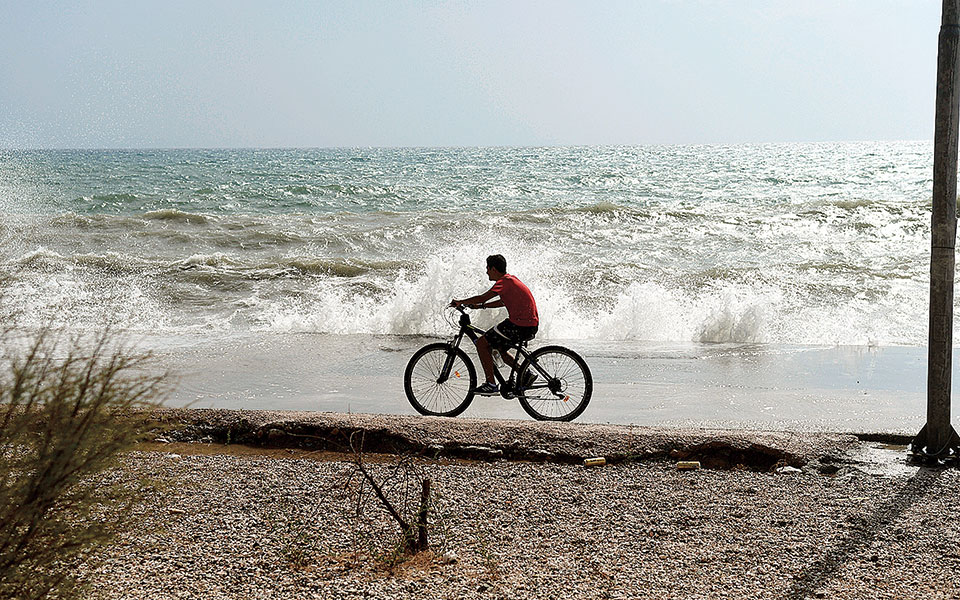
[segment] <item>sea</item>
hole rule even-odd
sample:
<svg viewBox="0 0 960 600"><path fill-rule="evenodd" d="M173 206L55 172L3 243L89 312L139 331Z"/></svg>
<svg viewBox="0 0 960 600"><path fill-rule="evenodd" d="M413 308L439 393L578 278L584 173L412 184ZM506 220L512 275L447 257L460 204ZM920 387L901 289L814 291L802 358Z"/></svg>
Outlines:
<svg viewBox="0 0 960 600"><path fill-rule="evenodd" d="M541 320L537 344L560 343L583 353L594 372L596 396L581 421L687 426L914 431L924 422L933 143L901 141L720 145L542 147L165 150L0 150L0 317L6 325L27 330L50 326L84 333L108 326L136 340L180 380L168 404L207 407L414 414L403 396L402 369L416 347L454 333L448 301L486 291L485 257L499 252L536 297ZM527 418L515 404L483 398L461 418ZM504 317L498 310L474 314L477 325L487 326Z"/></svg>

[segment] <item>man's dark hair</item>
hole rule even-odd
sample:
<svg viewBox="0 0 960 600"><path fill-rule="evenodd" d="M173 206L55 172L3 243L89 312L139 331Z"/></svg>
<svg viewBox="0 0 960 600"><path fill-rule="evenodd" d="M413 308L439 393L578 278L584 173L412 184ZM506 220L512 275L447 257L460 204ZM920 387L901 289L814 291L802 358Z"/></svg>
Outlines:
<svg viewBox="0 0 960 600"><path fill-rule="evenodd" d="M498 272L502 273L506 273L507 265L505 257L499 254L495 254L487 257L486 262L487 267L491 267L495 268Z"/></svg>

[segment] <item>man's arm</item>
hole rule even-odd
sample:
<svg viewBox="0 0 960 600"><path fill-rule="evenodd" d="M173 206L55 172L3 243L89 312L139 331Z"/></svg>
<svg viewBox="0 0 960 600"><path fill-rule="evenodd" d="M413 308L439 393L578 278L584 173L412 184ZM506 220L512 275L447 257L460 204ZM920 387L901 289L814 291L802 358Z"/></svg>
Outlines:
<svg viewBox="0 0 960 600"><path fill-rule="evenodd" d="M461 300L457 300L455 299L451 301L450 306L473 305L483 303L498 295L491 290L485 292L485 293ZM502 301L498 301L500 304L502 307Z"/></svg>

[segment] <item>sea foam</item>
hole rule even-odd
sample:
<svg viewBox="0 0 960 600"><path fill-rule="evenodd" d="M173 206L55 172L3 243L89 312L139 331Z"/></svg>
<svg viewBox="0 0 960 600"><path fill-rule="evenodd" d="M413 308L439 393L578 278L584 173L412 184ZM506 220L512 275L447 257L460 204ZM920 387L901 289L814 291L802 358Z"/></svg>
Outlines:
<svg viewBox="0 0 960 600"><path fill-rule="evenodd" d="M98 320L115 320L132 329L165 332L204 331L220 336L251 331L447 336L453 331L446 303L488 290L483 261L488 254L503 253L512 271L534 291L542 317L540 339L589 339L613 345L623 341L770 344L924 345L926 336L931 146L923 143L642 147L278 150L23 153L0 159L0 278L5 322L58 323L79 328ZM475 312L474 322L486 328L505 316L503 310Z"/></svg>

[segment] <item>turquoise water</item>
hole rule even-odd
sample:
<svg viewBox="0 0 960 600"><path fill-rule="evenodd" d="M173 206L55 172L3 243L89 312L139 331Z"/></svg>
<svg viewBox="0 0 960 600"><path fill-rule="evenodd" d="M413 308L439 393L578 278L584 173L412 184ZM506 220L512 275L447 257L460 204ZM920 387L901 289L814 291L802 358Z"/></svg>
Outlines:
<svg viewBox="0 0 960 600"><path fill-rule="evenodd" d="M710 146L433 149L82 151L0 152L0 274L4 295L2 317L28 326L48 322L79 328L108 321L131 330L175 335L204 331L238 334L263 331L346 334L446 335L442 306L448 298L485 290L483 258L490 253L504 253L512 270L533 289L545 318L541 337L609 341L733 342L788 344L921 345L925 340L932 146L924 142Z"/></svg>

